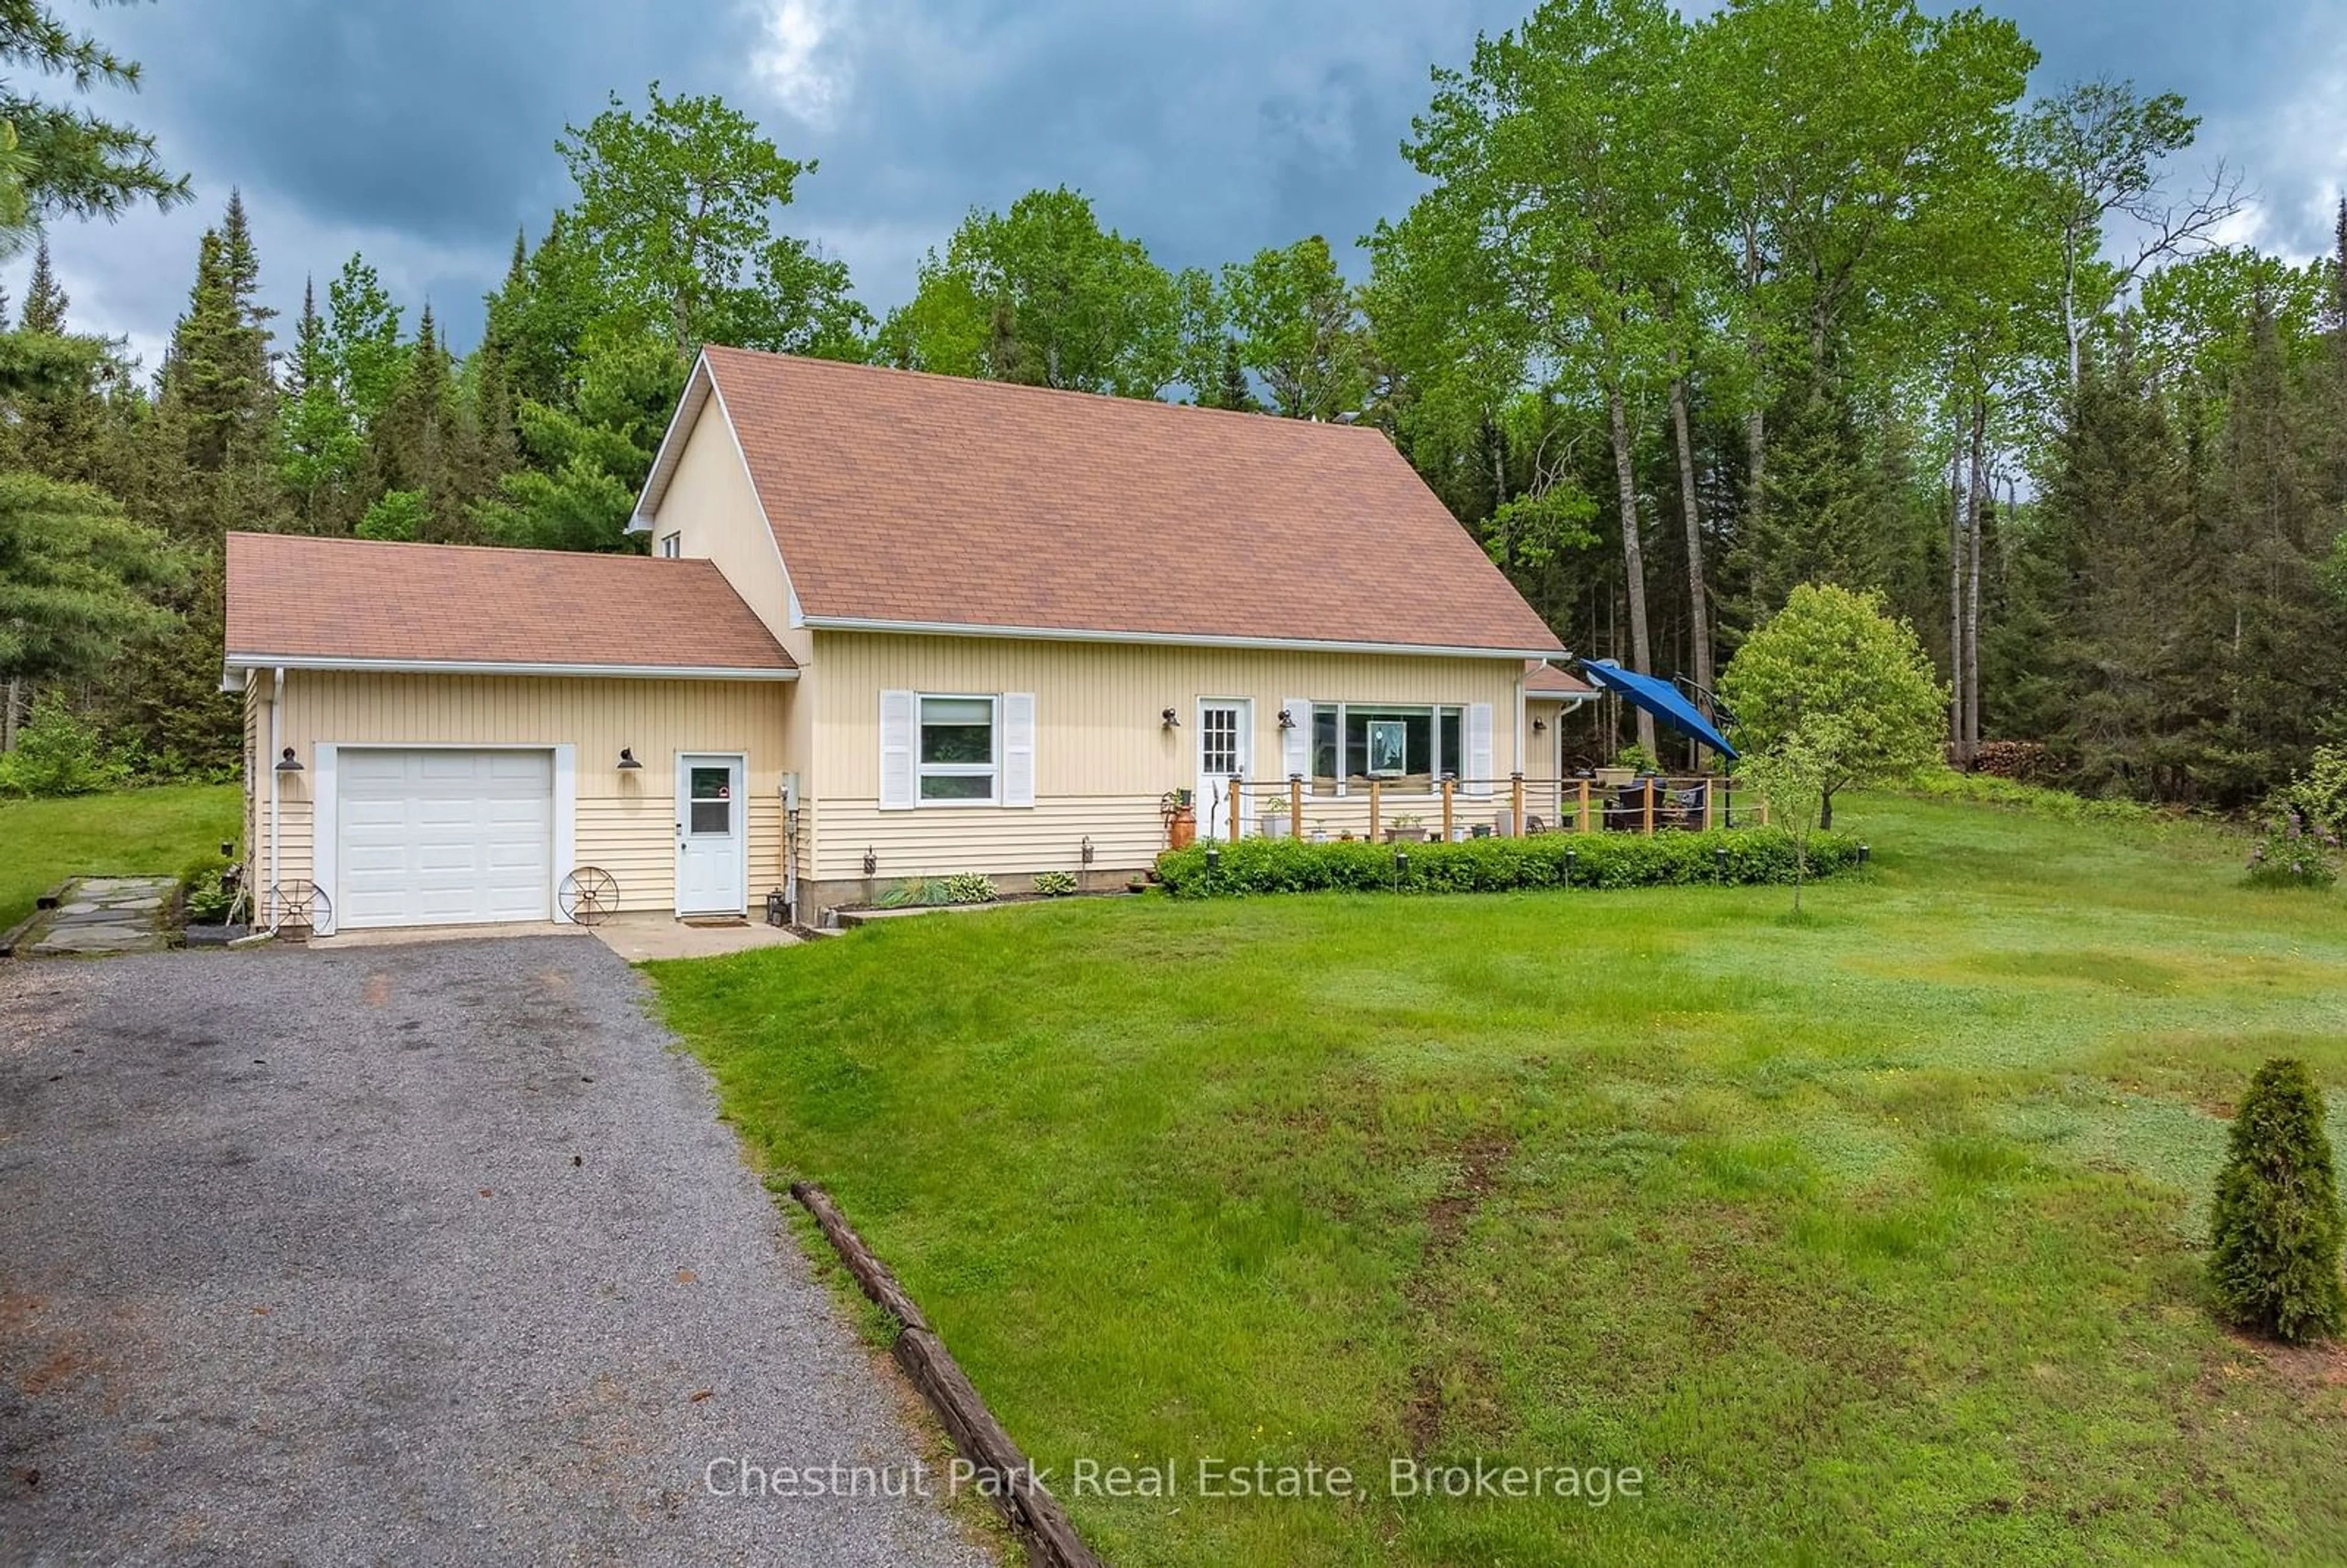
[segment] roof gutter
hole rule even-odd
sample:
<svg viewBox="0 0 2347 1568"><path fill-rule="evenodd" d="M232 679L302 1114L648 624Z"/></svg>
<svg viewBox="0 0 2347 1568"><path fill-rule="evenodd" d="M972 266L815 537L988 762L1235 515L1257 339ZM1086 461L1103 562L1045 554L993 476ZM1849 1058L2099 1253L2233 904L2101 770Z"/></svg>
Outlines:
<svg viewBox="0 0 2347 1568"><path fill-rule="evenodd" d="M227 669L268 669L341 672L636 679L756 681L795 681L799 675L797 668L590 664L486 661L417 661L345 656L314 656L259 653L230 653L226 661Z"/></svg>
<svg viewBox="0 0 2347 1568"><path fill-rule="evenodd" d="M1543 648L1434 645L1267 637L1224 636L1113 630L1006 626L806 615L802 623L814 630L1033 641L1064 641L1111 643L1458 658L1551 659L1565 654L1561 647Z"/></svg>

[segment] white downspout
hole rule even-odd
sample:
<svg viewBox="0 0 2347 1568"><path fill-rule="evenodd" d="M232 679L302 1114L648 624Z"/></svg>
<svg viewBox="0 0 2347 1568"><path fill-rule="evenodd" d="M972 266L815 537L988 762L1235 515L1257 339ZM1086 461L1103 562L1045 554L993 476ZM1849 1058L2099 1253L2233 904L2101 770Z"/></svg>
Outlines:
<svg viewBox="0 0 2347 1568"><path fill-rule="evenodd" d="M274 669L270 710L270 743L263 765L268 771L270 781L270 827L269 857L270 885L267 896L273 900L274 890L280 883L280 776L276 765L282 752L282 702L286 671L281 666ZM273 902L267 914L273 919Z"/></svg>

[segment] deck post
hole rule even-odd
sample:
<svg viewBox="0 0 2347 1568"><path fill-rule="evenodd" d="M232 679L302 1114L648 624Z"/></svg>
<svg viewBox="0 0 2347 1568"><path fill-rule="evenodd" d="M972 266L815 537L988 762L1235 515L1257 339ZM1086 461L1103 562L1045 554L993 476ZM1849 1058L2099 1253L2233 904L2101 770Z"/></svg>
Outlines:
<svg viewBox="0 0 2347 1568"><path fill-rule="evenodd" d="M1441 783L1440 793L1441 808L1442 841L1449 844L1453 839L1453 796L1456 780L1453 776L1446 775Z"/></svg>
<svg viewBox="0 0 2347 1568"><path fill-rule="evenodd" d="M1300 838L1304 837L1301 808L1302 795L1302 774L1291 774L1288 780L1288 801L1291 835Z"/></svg>
<svg viewBox="0 0 2347 1568"><path fill-rule="evenodd" d="M1235 774L1230 781L1228 807L1226 820L1226 841L1235 844L1239 840L1242 805L1242 776Z"/></svg>
<svg viewBox="0 0 2347 1568"><path fill-rule="evenodd" d="M1576 831L1583 833L1591 831L1591 782L1586 778L1578 781L1578 804L1576 819Z"/></svg>
<svg viewBox="0 0 2347 1568"><path fill-rule="evenodd" d="M1526 837L1524 826L1524 774L1519 770L1512 774L1512 817L1513 836Z"/></svg>
<svg viewBox="0 0 2347 1568"><path fill-rule="evenodd" d="M1372 843L1379 840L1381 823L1381 782L1372 778L1369 785L1368 797L1368 838Z"/></svg>
<svg viewBox="0 0 2347 1568"><path fill-rule="evenodd" d="M1655 779L1650 775L1645 782L1644 801L1644 834L1652 837L1655 829Z"/></svg>
<svg viewBox="0 0 2347 1568"><path fill-rule="evenodd" d="M1703 828L1707 833L1715 827L1717 786L1713 781L1705 781L1702 785L1704 792Z"/></svg>

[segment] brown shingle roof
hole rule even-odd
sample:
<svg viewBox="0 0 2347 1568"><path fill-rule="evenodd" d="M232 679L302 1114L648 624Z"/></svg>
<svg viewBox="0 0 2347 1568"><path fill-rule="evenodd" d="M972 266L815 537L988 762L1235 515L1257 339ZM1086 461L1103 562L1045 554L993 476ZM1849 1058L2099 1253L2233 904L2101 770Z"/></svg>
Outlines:
<svg viewBox="0 0 2347 1568"><path fill-rule="evenodd" d="M805 614L811 620L906 622L1190 640L1273 640L1561 652L1558 640L1378 431L711 347L706 359Z"/></svg>
<svg viewBox="0 0 2347 1568"><path fill-rule="evenodd" d="M794 668L789 657L711 562L538 550L380 542L302 536L231 533L227 539L227 651L231 659L362 659L396 661L774 671Z"/></svg>
<svg viewBox="0 0 2347 1568"><path fill-rule="evenodd" d="M1527 693L1532 696L1570 697L1592 694L1595 688L1578 677L1544 661L1528 661L1523 685Z"/></svg>

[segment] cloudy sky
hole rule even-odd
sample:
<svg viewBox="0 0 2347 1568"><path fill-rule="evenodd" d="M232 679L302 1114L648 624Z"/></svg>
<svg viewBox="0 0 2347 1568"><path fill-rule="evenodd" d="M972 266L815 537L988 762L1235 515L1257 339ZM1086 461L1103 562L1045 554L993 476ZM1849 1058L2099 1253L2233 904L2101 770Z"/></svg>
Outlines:
<svg viewBox="0 0 2347 1568"><path fill-rule="evenodd" d="M566 122L585 123L615 88L633 98L655 77L669 90L716 91L753 114L787 155L821 160L784 225L846 259L876 315L909 293L915 261L974 204L999 208L1036 185L1072 184L1169 265L1210 264L1317 231L1344 242L1406 206L1416 186L1396 147L1426 95L1429 66L1462 62L1477 33L1510 26L1532 0L176 0L96 11L62 0L63 10L146 66L145 91L117 107L158 135L166 159L194 176L199 200L179 212L56 229L52 247L81 329L128 335L151 371L191 279L199 235L238 186L252 215L269 301L291 313L308 272L329 276L354 249L366 252L409 310L428 298L461 349L478 335L481 294L501 276L518 223L537 233L570 190L552 145ZM2330 0L1989 0L2013 15L2045 54L2040 87L2105 73L2184 92L2206 119L2195 163L2222 158L2245 169L2260 200L2240 236L2302 256L2327 248L2332 207L2347 179L2347 32ZM23 261L0 277L21 298Z"/></svg>

